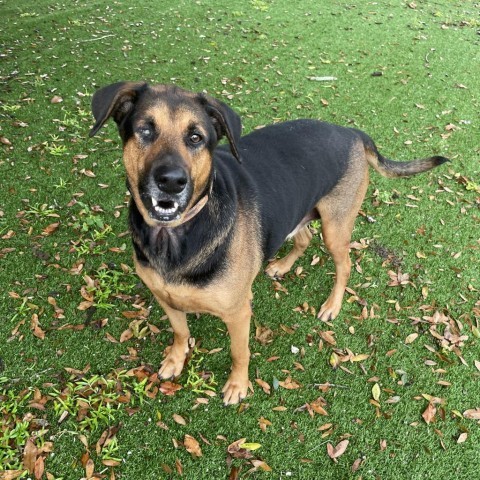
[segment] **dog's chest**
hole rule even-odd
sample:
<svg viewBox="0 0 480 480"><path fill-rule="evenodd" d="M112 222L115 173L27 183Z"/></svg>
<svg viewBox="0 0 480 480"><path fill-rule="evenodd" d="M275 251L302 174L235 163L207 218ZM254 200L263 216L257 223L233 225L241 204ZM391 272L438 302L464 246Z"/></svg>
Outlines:
<svg viewBox="0 0 480 480"><path fill-rule="evenodd" d="M167 281L154 269L135 261L137 273L143 282L152 292L160 303L176 310L188 313L208 313L217 316L227 307L228 295L222 295L222 290L211 286L205 287L199 287L187 284L171 283Z"/></svg>

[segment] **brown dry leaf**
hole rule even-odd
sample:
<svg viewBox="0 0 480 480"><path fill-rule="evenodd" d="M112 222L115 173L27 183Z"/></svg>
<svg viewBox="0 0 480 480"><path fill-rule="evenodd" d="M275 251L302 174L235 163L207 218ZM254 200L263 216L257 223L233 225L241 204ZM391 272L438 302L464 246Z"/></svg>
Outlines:
<svg viewBox="0 0 480 480"><path fill-rule="evenodd" d="M133 338L133 333L131 329L130 328L122 332L122 333L120 337L120 343L123 343Z"/></svg>
<svg viewBox="0 0 480 480"><path fill-rule="evenodd" d="M45 336L45 332L40 328L38 316L37 314L33 314L31 320L31 329L34 335L42 340L44 340Z"/></svg>
<svg viewBox="0 0 480 480"><path fill-rule="evenodd" d="M246 438L242 438L232 443L227 447L227 451L233 458L242 459L250 459L253 457L252 453L248 450L240 446L246 443Z"/></svg>
<svg viewBox="0 0 480 480"><path fill-rule="evenodd" d="M49 225L42 231L42 236L48 236L53 234L59 228L60 224L60 222L56 222Z"/></svg>
<svg viewBox="0 0 480 480"><path fill-rule="evenodd" d="M177 472L181 477L183 474L183 466L180 460L178 459L176 459L175 462Z"/></svg>
<svg viewBox="0 0 480 480"><path fill-rule="evenodd" d="M1 237L4 240L8 240L15 236L15 232L13 230L9 230L6 234Z"/></svg>
<svg viewBox="0 0 480 480"><path fill-rule="evenodd" d="M269 384L263 380L258 378L254 380L256 381L256 383L262 388L265 393L269 395L271 392L271 388Z"/></svg>
<svg viewBox="0 0 480 480"><path fill-rule="evenodd" d="M360 467L363 461L363 459L361 458L357 458L354 462L351 467L351 471L354 472L356 472Z"/></svg>
<svg viewBox="0 0 480 480"><path fill-rule="evenodd" d="M35 463L34 473L35 477L36 480L40 480L43 476L44 472L44 458L42 457L38 457Z"/></svg>
<svg viewBox="0 0 480 480"><path fill-rule="evenodd" d="M198 441L193 437L187 434L184 439L184 445L186 449L194 458L198 458L202 456L202 453L200 445Z"/></svg>
<svg viewBox="0 0 480 480"><path fill-rule="evenodd" d="M63 98L57 95L56 95L52 97L50 101L53 104L57 104L63 102Z"/></svg>
<svg viewBox="0 0 480 480"><path fill-rule="evenodd" d="M310 404L311 409L317 414L327 416L328 414L324 407L327 405L325 400L323 397L319 397L319 398L311 403Z"/></svg>
<svg viewBox="0 0 480 480"><path fill-rule="evenodd" d="M229 480L238 480L241 470L241 465L240 467L234 466L232 466L228 479Z"/></svg>
<svg viewBox="0 0 480 480"><path fill-rule="evenodd" d="M0 473L1 477L0 476L1 480L14 480L24 475L25 470L6 470L8 471L3 471Z"/></svg>
<svg viewBox="0 0 480 480"><path fill-rule="evenodd" d="M85 311L92 307L93 306L93 302L89 301L83 301L78 305L77 309L81 311Z"/></svg>
<svg viewBox="0 0 480 480"><path fill-rule="evenodd" d="M271 424L273 423L266 419L262 416L258 421L260 429L264 432L266 432L267 427L273 425Z"/></svg>
<svg viewBox="0 0 480 480"><path fill-rule="evenodd" d="M159 389L164 395L169 395L169 396L173 395L179 390L183 387L182 386L178 384L176 384L170 381L163 382L165 383L160 384Z"/></svg>
<svg viewBox="0 0 480 480"><path fill-rule="evenodd" d="M86 478L88 479L92 477L94 472L94 463L92 459L89 459L86 464L85 466Z"/></svg>
<svg viewBox="0 0 480 480"><path fill-rule="evenodd" d="M261 345L265 346L273 341L273 335L274 337L273 331L269 328L264 326L258 325L256 329L255 340L261 344Z"/></svg>
<svg viewBox="0 0 480 480"><path fill-rule="evenodd" d="M176 414L173 414L173 419L177 424L185 426L187 423L186 419L180 415Z"/></svg>
<svg viewBox="0 0 480 480"><path fill-rule="evenodd" d="M254 469L248 470L250 471L246 473L249 473L254 472L260 469L261 470L267 472L271 472L272 468L262 460L253 459L250 463L253 465Z"/></svg>
<svg viewBox="0 0 480 480"><path fill-rule="evenodd" d="M410 283L409 278L409 274L402 274L401 270L398 270L398 272L395 272L391 270L387 272L390 278L390 283L389 281L388 286L394 287L397 286L406 285Z"/></svg>
<svg viewBox="0 0 480 480"><path fill-rule="evenodd" d="M426 423L429 424L434 421L435 415L437 411L436 407L435 406L432 402L430 402L427 407L425 411L421 414Z"/></svg>
<svg viewBox="0 0 480 480"><path fill-rule="evenodd" d="M38 450L36 446L32 440L28 439L25 446L23 456L23 463L25 467L30 473L34 473L36 460L37 460Z"/></svg>
<svg viewBox="0 0 480 480"><path fill-rule="evenodd" d="M414 342L418 337L419 336L418 333L413 333L409 335L408 335L405 340L405 344L410 344Z"/></svg>
<svg viewBox="0 0 480 480"><path fill-rule="evenodd" d="M323 340L331 345L336 346L336 341L333 336L336 333L333 331L320 331L319 334Z"/></svg>
<svg viewBox="0 0 480 480"><path fill-rule="evenodd" d="M476 420L480 420L480 408L475 408L477 409L472 409L466 410L463 414L464 417L468 419Z"/></svg>
<svg viewBox="0 0 480 480"><path fill-rule="evenodd" d="M11 143L6 137L0 136L0 143L4 144L5 145L9 146L13 145Z"/></svg>
<svg viewBox="0 0 480 480"><path fill-rule="evenodd" d="M333 445L329 443L327 445L327 453L329 457L335 461L339 457L344 454L348 446L349 442L348 440L343 440L335 447L333 447Z"/></svg>
<svg viewBox="0 0 480 480"><path fill-rule="evenodd" d="M460 435L457 440L457 444L459 444L463 443L467 440L468 436L468 434L464 432L465 433L460 434Z"/></svg>
<svg viewBox="0 0 480 480"><path fill-rule="evenodd" d="M282 387L289 390L297 389L301 388L301 384L299 383L290 376L289 376L284 380L286 381L280 381L279 384Z"/></svg>
<svg viewBox="0 0 480 480"><path fill-rule="evenodd" d="M90 178L95 178L96 176L94 172L90 170L86 169L82 169L81 171L80 169L80 173Z"/></svg>

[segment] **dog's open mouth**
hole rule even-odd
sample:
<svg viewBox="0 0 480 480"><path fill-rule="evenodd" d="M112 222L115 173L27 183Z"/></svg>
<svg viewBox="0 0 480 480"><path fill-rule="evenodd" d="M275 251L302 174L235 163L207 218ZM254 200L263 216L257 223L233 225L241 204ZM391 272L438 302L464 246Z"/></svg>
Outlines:
<svg viewBox="0 0 480 480"><path fill-rule="evenodd" d="M152 219L163 222L167 222L180 219L180 206L178 202L171 200L157 200L150 196L151 204L151 208L149 208L149 214Z"/></svg>

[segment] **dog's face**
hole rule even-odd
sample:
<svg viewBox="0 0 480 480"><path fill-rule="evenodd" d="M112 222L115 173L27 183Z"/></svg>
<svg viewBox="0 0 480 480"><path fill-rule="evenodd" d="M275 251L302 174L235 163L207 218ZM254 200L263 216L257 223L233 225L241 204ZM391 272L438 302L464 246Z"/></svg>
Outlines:
<svg viewBox="0 0 480 480"><path fill-rule="evenodd" d="M241 134L241 118L223 103L202 94L195 94L176 87L163 85L149 86L144 83L122 82L102 88L95 93L92 102L92 109L96 122L89 135L94 136L109 117L113 117L118 126L124 149L124 160L130 191L139 211L148 225L153 226L161 225L172 226L180 224L191 208L208 192L213 172L213 151L224 134L229 141L233 155L239 160L236 144Z"/></svg>

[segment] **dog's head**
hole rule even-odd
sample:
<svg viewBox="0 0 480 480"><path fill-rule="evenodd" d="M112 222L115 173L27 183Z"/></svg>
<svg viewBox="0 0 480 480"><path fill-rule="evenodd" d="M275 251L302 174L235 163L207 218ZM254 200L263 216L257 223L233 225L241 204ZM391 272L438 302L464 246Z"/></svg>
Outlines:
<svg viewBox="0 0 480 480"><path fill-rule="evenodd" d="M151 226L163 225L174 226L183 222L194 207L208 193L213 171L213 152L222 136L227 138L233 155L240 161L237 144L241 134L241 121L239 116L225 104L206 95L192 93L174 86L159 85L151 86L144 83L121 82L104 87L95 93L92 100L92 111L96 121L89 135L94 136L111 116L116 122L123 142L124 160L129 186L133 199L146 223Z"/></svg>

